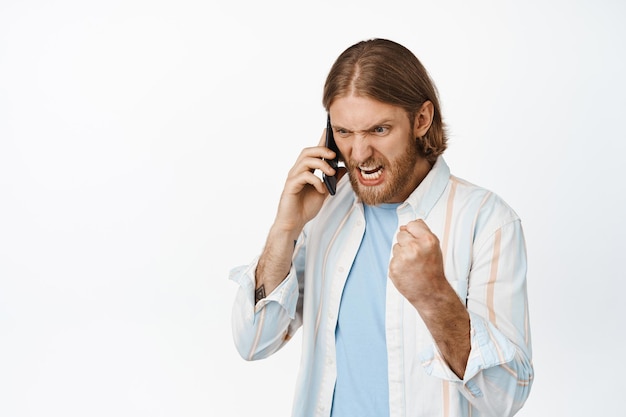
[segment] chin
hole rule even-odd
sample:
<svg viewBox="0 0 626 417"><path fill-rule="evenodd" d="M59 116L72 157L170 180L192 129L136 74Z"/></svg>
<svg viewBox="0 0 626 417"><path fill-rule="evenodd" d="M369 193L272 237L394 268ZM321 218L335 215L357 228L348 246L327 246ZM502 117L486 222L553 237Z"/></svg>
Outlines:
<svg viewBox="0 0 626 417"><path fill-rule="evenodd" d="M359 189L355 190L356 194L363 203L371 206L380 204L387 203L389 199L385 192L384 186L361 186L360 184Z"/></svg>

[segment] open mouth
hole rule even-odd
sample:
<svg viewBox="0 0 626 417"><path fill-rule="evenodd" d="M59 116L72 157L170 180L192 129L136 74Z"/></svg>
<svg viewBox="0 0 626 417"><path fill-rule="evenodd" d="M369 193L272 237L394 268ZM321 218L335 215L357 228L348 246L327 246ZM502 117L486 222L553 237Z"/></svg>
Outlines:
<svg viewBox="0 0 626 417"><path fill-rule="evenodd" d="M382 174L384 168L381 166L359 166L359 169L362 177L366 180L375 180L379 178Z"/></svg>

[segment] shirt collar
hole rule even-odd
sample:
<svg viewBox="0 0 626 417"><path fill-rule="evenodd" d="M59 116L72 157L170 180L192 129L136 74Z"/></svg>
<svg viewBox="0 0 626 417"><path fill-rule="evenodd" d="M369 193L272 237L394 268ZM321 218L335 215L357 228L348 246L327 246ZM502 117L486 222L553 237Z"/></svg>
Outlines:
<svg viewBox="0 0 626 417"><path fill-rule="evenodd" d="M401 206L401 207L410 206L414 211L417 218L426 218L447 187L450 177L450 170L443 157L439 156L435 163L427 175Z"/></svg>

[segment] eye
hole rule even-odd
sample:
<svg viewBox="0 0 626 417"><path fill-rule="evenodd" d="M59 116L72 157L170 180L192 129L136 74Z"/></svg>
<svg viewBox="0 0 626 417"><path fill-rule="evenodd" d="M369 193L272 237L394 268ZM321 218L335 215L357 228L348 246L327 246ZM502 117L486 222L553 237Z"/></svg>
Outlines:
<svg viewBox="0 0 626 417"><path fill-rule="evenodd" d="M335 134L340 137L345 138L349 136L351 132L348 131L348 130L340 128L338 128L337 130L336 128Z"/></svg>
<svg viewBox="0 0 626 417"><path fill-rule="evenodd" d="M389 129L387 126L377 126L372 129L372 133L376 134L377 135L383 135L387 133L388 133Z"/></svg>

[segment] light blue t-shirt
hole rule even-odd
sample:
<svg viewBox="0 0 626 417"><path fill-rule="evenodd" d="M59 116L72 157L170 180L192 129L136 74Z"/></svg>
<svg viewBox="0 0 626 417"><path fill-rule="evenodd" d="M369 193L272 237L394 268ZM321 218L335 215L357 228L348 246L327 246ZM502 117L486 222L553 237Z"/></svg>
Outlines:
<svg viewBox="0 0 626 417"><path fill-rule="evenodd" d="M366 225L364 236L343 290L336 329L336 351L337 379L334 393L331 417L382 417L389 416L388 374L385 323L385 313L387 276L391 247L397 224L396 204L385 204L378 206L364 206Z"/></svg>

